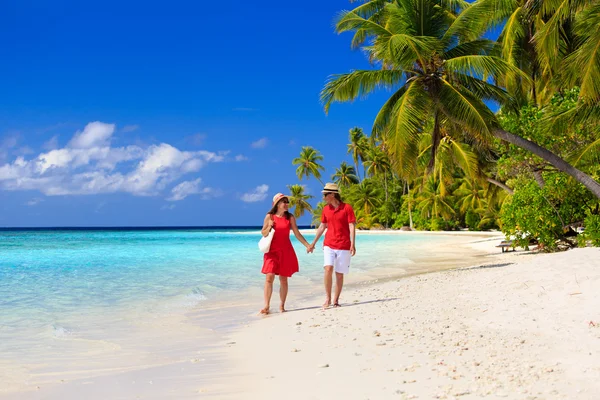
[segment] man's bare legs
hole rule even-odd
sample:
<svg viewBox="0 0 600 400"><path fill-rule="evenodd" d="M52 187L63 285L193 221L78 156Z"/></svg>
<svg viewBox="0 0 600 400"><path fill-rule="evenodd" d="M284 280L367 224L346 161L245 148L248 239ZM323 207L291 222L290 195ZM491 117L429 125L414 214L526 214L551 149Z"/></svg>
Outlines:
<svg viewBox="0 0 600 400"><path fill-rule="evenodd" d="M285 312L285 304L288 292L288 277L281 276L279 277L280 283L280 299L281 301L279 310L281 311L279 312Z"/></svg>
<svg viewBox="0 0 600 400"><path fill-rule="evenodd" d="M329 265L325 266L324 267L324 284L326 295L326 300L324 304L323 303L323 308L328 308L331 304L332 281L333 270L333 266Z"/></svg>
<svg viewBox="0 0 600 400"><path fill-rule="evenodd" d="M336 272L336 287L334 301L334 307L339 307L339 298L342 290L344 278L344 274Z"/></svg>
<svg viewBox="0 0 600 400"><path fill-rule="evenodd" d="M272 297L273 285L275 275L271 273L267 274L266 275L264 290L264 301L265 305L263 309L260 310L260 314L269 314L271 295ZM286 288L287 290L287 286L286 284Z"/></svg>

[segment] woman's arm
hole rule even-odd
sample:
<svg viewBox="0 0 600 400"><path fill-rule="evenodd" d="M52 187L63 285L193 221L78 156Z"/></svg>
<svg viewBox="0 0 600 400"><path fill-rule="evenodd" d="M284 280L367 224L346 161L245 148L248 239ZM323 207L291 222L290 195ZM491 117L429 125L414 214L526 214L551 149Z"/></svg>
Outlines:
<svg viewBox="0 0 600 400"><path fill-rule="evenodd" d="M309 249L311 245L309 244L300 232L297 226L296 220L294 216L290 216L290 224L294 234L297 239L308 249Z"/></svg>
<svg viewBox="0 0 600 400"><path fill-rule="evenodd" d="M270 214L267 214L265 217L263 224L263 229L262 227L261 233L263 236L264 237L268 236L269 233L273 225L273 221Z"/></svg>

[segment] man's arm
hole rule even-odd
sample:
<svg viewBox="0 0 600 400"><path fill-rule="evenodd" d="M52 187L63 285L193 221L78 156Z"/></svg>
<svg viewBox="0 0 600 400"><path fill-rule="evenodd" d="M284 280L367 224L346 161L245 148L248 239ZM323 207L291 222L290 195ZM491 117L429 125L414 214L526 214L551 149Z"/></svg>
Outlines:
<svg viewBox="0 0 600 400"><path fill-rule="evenodd" d="M354 256L356 253L355 242L356 230L355 223L351 223L349 224L350 234L351 246L350 253L351 251L351 256Z"/></svg>
<svg viewBox="0 0 600 400"><path fill-rule="evenodd" d="M320 237L327 228L327 223L324 223L322 222L317 230L315 238L312 243L311 246L314 248Z"/></svg>

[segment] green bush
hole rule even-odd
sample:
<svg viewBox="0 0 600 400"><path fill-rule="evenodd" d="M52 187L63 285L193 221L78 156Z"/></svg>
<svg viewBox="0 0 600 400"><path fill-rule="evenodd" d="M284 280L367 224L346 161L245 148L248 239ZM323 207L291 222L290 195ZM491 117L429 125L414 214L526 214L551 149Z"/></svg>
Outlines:
<svg viewBox="0 0 600 400"><path fill-rule="evenodd" d="M585 211L594 201L592 194L574 180L560 173L544 173L545 186L542 190L535 181L521 179L515 189L514 195L506 201L501 211L502 225L502 231L508 236L514 236L518 245L524 247L528 244L529 238L536 238L545 249L552 250L556 248L556 240L564 237L564 227L575 222L582 222L585 217Z"/></svg>
<svg viewBox="0 0 600 400"><path fill-rule="evenodd" d="M589 215L585 220L585 227L584 236L586 240L591 240L593 246L600 246L600 215Z"/></svg>
<svg viewBox="0 0 600 400"><path fill-rule="evenodd" d="M512 198L508 199L502 208L502 230L507 236L514 237L517 245L521 247L526 247L529 243L529 238L537 238L539 243L549 250L555 249L556 245L555 241L562 235L562 224L556 212L544 196L543 191L535 182L531 181L516 190Z"/></svg>

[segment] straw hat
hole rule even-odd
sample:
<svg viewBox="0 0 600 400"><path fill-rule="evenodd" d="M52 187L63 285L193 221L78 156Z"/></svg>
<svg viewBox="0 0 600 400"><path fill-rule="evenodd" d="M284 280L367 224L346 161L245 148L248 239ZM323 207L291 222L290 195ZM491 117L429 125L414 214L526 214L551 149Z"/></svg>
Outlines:
<svg viewBox="0 0 600 400"><path fill-rule="evenodd" d="M339 193L338 185L334 183L326 183L324 188L322 191L322 193Z"/></svg>
<svg viewBox="0 0 600 400"><path fill-rule="evenodd" d="M289 200L288 196L281 193L277 193L273 198L273 205L277 204L277 202L278 202L284 198Z"/></svg>

